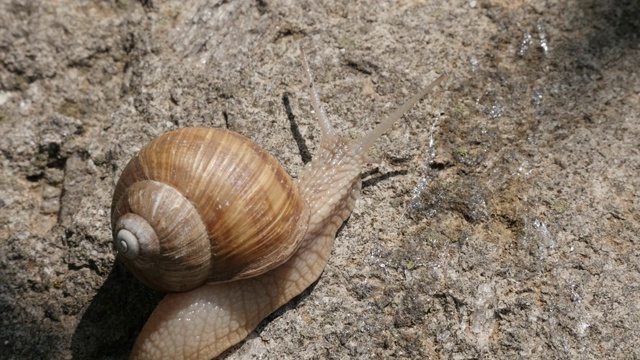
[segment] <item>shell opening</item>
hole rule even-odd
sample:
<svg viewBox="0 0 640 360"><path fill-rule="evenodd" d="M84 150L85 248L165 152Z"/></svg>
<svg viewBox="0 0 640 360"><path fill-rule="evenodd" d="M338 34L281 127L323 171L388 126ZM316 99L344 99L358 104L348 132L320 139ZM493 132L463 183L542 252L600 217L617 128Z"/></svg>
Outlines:
<svg viewBox="0 0 640 360"><path fill-rule="evenodd" d="M118 232L117 237L116 245L118 253L125 257L129 259L133 259L137 257L139 253L139 243L137 237L131 232L126 229L122 229Z"/></svg>
<svg viewBox="0 0 640 360"><path fill-rule="evenodd" d="M158 241L156 233L152 227L142 216L130 213L126 213L116 223L114 230L114 244L117 250L118 254L129 260L135 260L146 254L158 252Z"/></svg>

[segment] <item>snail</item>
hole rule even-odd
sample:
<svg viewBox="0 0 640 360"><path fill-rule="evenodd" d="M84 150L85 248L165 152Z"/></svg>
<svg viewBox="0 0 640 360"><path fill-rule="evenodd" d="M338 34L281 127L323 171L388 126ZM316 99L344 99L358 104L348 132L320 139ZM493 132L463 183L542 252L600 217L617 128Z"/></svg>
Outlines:
<svg viewBox="0 0 640 360"><path fill-rule="evenodd" d="M322 135L318 152L293 181L271 155L246 138L229 130L204 128L184 128L164 134L149 143L127 164L115 188L111 209L112 234L118 257L134 275L150 287L168 292L145 324L134 345L131 359L211 359L244 339L264 318L299 294L318 279L327 263L337 231L350 214L360 193L362 167L368 162L367 151L400 117L446 77L444 73L358 141L338 136L329 122L319 101L307 60L302 53L312 103Z"/></svg>

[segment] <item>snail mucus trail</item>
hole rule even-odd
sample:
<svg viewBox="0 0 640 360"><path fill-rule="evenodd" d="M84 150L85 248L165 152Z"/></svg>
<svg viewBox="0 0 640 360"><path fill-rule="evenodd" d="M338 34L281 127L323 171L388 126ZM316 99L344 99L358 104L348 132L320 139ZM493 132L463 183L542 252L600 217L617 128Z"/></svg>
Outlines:
<svg viewBox="0 0 640 360"><path fill-rule="evenodd" d="M142 149L125 167L114 192L111 210L112 232L119 259L144 283L153 288L169 292L158 305L139 334L131 354L131 359L211 359L245 338L264 318L299 294L318 279L327 263L336 232L352 211L361 188L360 174L368 158L366 154L375 141L407 111L445 78L443 74L399 108L358 141L339 136L329 122L315 90L308 62L303 54L311 101L322 133L321 141L313 160L305 166L294 182L274 159L246 137L223 129L184 128L161 135Z"/></svg>

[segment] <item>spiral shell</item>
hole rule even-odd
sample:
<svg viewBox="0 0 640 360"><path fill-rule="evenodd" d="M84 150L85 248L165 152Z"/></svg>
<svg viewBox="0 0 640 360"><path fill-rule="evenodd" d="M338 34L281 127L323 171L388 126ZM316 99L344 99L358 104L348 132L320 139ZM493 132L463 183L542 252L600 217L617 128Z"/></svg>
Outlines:
<svg viewBox="0 0 640 360"><path fill-rule="evenodd" d="M298 248L307 228L309 208L301 198L292 180L273 157L247 138L228 130L203 128L186 128L164 134L145 146L125 167L114 192L111 209L111 219L114 242L120 258L134 275L150 287L163 291L172 292L190 290L206 282L223 282L259 275L285 262Z"/></svg>

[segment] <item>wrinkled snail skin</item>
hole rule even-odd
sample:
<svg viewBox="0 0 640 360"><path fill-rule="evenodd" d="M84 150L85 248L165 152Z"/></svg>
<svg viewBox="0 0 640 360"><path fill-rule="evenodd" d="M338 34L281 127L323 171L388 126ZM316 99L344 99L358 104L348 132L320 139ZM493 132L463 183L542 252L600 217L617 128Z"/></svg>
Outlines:
<svg viewBox="0 0 640 360"><path fill-rule="evenodd" d="M254 277L219 283L208 283L186 292L167 294L154 311L139 335L131 354L131 359L185 359L204 360L214 358L227 349L243 340L264 318L299 294L318 279L327 263L337 230L350 214L360 193L361 183L360 176L363 166L367 161L366 152L383 133L424 95L444 79L444 74L401 107L358 142L338 137L324 114L313 86L309 69L305 58L305 64L312 100L322 133L322 137L318 152L312 162L306 165L295 184L301 197L307 205L309 213L306 231L299 246L293 255L281 265Z"/></svg>

